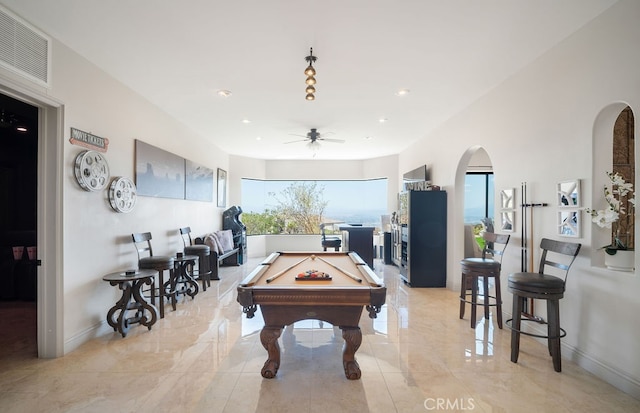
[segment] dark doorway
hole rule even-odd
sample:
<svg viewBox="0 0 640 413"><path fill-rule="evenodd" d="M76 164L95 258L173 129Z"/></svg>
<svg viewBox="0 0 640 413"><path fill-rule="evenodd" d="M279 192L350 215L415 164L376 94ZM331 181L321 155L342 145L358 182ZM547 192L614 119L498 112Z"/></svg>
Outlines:
<svg viewBox="0 0 640 413"><path fill-rule="evenodd" d="M2 356L14 357L19 354L37 356L36 260L37 230L38 127L38 108L7 96L0 94L0 143L2 147L0 154L0 321L0 329L3 333L0 339L0 346L10 353Z"/></svg>

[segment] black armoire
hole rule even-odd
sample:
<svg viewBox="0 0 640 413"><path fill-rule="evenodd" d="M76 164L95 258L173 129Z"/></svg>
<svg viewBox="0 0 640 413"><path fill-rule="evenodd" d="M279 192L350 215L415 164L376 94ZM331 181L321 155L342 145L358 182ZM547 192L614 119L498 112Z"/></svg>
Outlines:
<svg viewBox="0 0 640 413"><path fill-rule="evenodd" d="M400 195L401 243L401 256L400 275L405 282L412 287L446 287L447 195L445 191L406 191Z"/></svg>

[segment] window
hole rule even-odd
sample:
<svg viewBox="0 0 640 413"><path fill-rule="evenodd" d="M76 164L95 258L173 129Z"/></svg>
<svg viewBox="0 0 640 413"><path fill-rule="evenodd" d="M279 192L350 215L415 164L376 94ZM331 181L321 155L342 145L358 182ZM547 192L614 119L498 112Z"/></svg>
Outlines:
<svg viewBox="0 0 640 413"><path fill-rule="evenodd" d="M243 178L242 183L242 221L247 228L247 235L268 234L319 234L319 223L329 223L327 231L331 232L333 224L352 223L381 227L381 216L387 214L387 178L381 179L346 181L306 181L258 180Z"/></svg>
<svg viewBox="0 0 640 413"><path fill-rule="evenodd" d="M485 217L490 217L493 223L494 209L494 178L493 173L477 172L467 173L465 179L465 193L464 220L465 224L480 224Z"/></svg>

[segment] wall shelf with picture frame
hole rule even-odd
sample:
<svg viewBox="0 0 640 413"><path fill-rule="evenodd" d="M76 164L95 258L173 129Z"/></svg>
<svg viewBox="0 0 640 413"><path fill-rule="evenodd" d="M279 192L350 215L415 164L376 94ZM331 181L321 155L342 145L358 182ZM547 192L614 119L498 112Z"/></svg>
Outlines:
<svg viewBox="0 0 640 413"><path fill-rule="evenodd" d="M580 179L575 179L559 182L556 187L556 204L558 209L557 216L557 230L559 236L576 238L581 236L581 212L580 208L582 202L581 198L580 183Z"/></svg>
<svg viewBox="0 0 640 413"><path fill-rule="evenodd" d="M503 232L515 232L515 207L516 203L515 200L516 192L515 188L507 188L500 191L500 209L499 214L500 230Z"/></svg>

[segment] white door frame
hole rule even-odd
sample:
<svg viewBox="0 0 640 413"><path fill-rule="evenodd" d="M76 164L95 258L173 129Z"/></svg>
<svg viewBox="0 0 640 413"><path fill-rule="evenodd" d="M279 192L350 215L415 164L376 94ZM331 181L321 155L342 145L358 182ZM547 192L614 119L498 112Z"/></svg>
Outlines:
<svg viewBox="0 0 640 413"><path fill-rule="evenodd" d="M0 93L32 105L38 108L37 213L37 246L38 258L42 263L37 269L37 328L38 358L51 358L64 356L63 306L63 259L63 182L62 178L63 156L63 105L42 93L29 89L0 76Z"/></svg>

